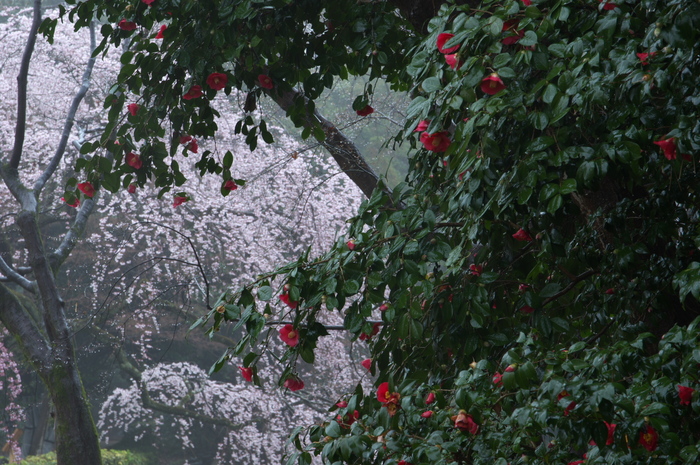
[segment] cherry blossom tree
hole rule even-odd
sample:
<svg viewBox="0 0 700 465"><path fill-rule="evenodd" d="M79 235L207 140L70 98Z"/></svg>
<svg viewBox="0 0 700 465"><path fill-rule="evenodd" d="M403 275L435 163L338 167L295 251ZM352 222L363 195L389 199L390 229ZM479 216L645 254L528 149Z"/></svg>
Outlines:
<svg viewBox="0 0 700 465"><path fill-rule="evenodd" d="M59 139L62 152L54 158L58 168L49 177L37 212L44 243L66 248L63 235L68 234L73 242L76 224L84 230L85 242L73 250L62 249L63 272L57 275L70 334L93 333L93 340L79 348L93 353L106 346L128 351L126 364L147 370L165 339L172 337L172 330L187 324L182 308L202 306L229 285L249 281L262 272L291 259L310 248L322 250L339 237L344 220L356 209L361 195L352 183L339 175L334 165L271 126L278 142L247 155L244 163L235 163L235 178L247 181L221 195L221 185L212 175L188 186L188 201L176 207L169 201L157 198L157 190L150 186L82 198L82 207L72 207L55 191L71 180L81 145L98 137L107 121L100 109L110 83L119 70L119 62L110 56L91 63L90 74L77 73L74 65L91 53L86 35L71 35L69 24L57 27L52 45L37 40L30 67L43 72L31 73L27 91L27 126L35 129L25 133L20 179L28 184L45 167L45 154ZM348 346L341 338L328 345L334 365L315 377L329 381L318 387L305 403L308 412L326 411L336 399L366 373L356 360L348 360ZM196 151L209 150L223 157L225 152L248 153L248 147L235 137L234 124L237 95L217 101L221 117L218 122L223 131L216 139L200 140L195 152L191 140L179 147L194 159L181 167L188 177L195 177ZM14 245L22 240L11 214L3 217L4 279L13 290L30 271L21 265L26 256L24 251ZM11 51L20 50L32 25L32 10L11 9L11 21L3 25L3 45ZM6 57L0 76L11 89L23 55L18 53ZM187 423L191 415L200 415L200 421L216 421L213 415L196 404L178 413ZM132 402L139 403L149 384L140 382L139 370L133 370ZM72 127L59 131L56 124L72 105L76 108ZM4 142L13 140L15 127L4 123L0 128ZM80 108L71 99L77 83L85 94ZM3 191L3 211L13 211L15 199ZM2 108L7 123L16 121L11 102ZM234 433L221 435L227 444L246 445ZM119 408L121 418L110 417L117 424L129 424L128 409ZM242 408L239 396L229 399L230 404ZM287 423L278 426L278 435L290 428ZM259 373L257 378L270 382L269 374ZM257 412L267 412L266 407L253 405ZM163 408L165 404L157 402L147 408ZM207 385L231 393L231 389ZM32 306L29 313L40 311ZM15 413L9 420L17 422Z"/></svg>

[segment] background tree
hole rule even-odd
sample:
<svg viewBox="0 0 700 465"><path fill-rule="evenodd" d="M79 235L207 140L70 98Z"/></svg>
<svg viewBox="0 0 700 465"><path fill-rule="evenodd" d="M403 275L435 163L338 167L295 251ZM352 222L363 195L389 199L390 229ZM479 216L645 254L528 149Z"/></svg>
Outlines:
<svg viewBox="0 0 700 465"><path fill-rule="evenodd" d="M123 404L108 399L103 410L113 423L104 422L99 429L110 427L110 438L125 437L118 446L142 447L122 431L115 435L115 425L134 424L126 405L168 411L164 413L149 413L149 418L159 415L174 423L196 421L215 422L226 417L183 401L186 408L173 411L171 405L141 400L148 387L136 388L142 374L159 361L189 361L208 366L224 338L200 342L196 347L184 340L184 330L189 326L188 312L202 312L209 294L219 295L221 282L244 282L311 247L321 250L337 237L344 221L357 207L360 193L323 158L270 126L279 143L262 147L234 169L237 176L249 181L222 198L218 182L211 176L190 187L193 200L177 207L156 199L157 190L147 187L95 197L95 208L84 233L85 241L70 253L56 279L65 302L66 314L86 390L92 404L98 406L115 393ZM29 132L26 137L21 175L29 178L42 170L46 152L61 135L54 122L60 121L81 76L75 65L90 53L85 34L71 35L71 24L59 24L51 46L39 40L34 51L27 95ZM294 402L280 393L250 396L252 387L243 390L237 369L222 379L238 384L239 395L225 385L207 382L197 393L206 396L224 390L231 409L267 412L268 397L310 423L319 410L324 411L346 390L366 373L351 346L341 340L327 341L325 354L334 363L305 370L307 376L325 380L323 388L296 393ZM55 189L71 179L80 144L95 139L105 124L100 110L105 94L120 65L113 55L99 60L91 75L92 85L76 118L61 164L60 179L45 188L42 206L37 215L45 243L58 245L82 210L67 206ZM6 56L0 76L8 89L14 87L32 11L15 8L3 11L2 38L4 49L20 52ZM22 268L22 238L12 215L15 201L6 190L0 196L3 213L3 259ZM259 434L271 434L264 454L280 456L284 448L284 432L292 429L287 422L277 423L260 418L255 427ZM175 447L161 447L158 460L168 464L187 457L205 462L216 456L218 444L215 440L209 450L186 447L184 454ZM225 148L237 154L249 149L232 135L232 129L212 141L200 141L201 150ZM19 382L9 375L14 368L8 353L5 367L8 378L8 424L22 426L16 414L21 410L13 402ZM231 448L220 448L220 460L232 460L232 446L242 450L247 443L246 436L225 433L225 428L237 429L230 420L217 434ZM218 101L221 114L218 123L223 129L231 124L236 96ZM14 132L11 100L1 107L7 114L0 130L9 142ZM167 436L164 429L149 432L149 438L161 445ZM204 426L187 433L192 443L208 434ZM24 405L37 392L26 375ZM261 384L275 372L259 363ZM193 178L197 170L183 162L182 171ZM34 432L45 429L33 424ZM47 422L50 407L45 405Z"/></svg>

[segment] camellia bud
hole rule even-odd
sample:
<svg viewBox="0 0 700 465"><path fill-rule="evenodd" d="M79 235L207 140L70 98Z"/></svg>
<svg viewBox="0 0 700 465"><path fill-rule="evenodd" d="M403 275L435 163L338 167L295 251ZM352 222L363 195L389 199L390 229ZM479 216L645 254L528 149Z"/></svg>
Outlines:
<svg viewBox="0 0 700 465"><path fill-rule="evenodd" d="M476 369L477 367L477 363L478 362L474 361L469 364L469 365L472 369Z"/></svg>
<svg viewBox="0 0 700 465"><path fill-rule="evenodd" d="M427 273L425 277L427 280L431 280L434 279L435 276L433 272L428 272L430 273Z"/></svg>
<svg viewBox="0 0 700 465"><path fill-rule="evenodd" d="M662 31L660 27L655 28L655 29L653 33L655 37L659 37Z"/></svg>
<svg viewBox="0 0 700 465"><path fill-rule="evenodd" d="M225 307L222 305L221 305L216 308L216 312L223 314L225 311Z"/></svg>
<svg viewBox="0 0 700 465"><path fill-rule="evenodd" d="M285 284L283 288L285 292L290 292L288 291L292 288L291 287L289 284Z"/></svg>
<svg viewBox="0 0 700 465"><path fill-rule="evenodd" d="M649 74L644 74L642 78L642 80L646 82L651 80L652 76Z"/></svg>

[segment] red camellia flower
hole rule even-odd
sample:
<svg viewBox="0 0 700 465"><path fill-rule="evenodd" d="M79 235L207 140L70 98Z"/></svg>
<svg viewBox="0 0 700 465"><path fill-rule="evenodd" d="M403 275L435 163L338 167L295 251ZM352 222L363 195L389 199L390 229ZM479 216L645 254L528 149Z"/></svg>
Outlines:
<svg viewBox="0 0 700 465"><path fill-rule="evenodd" d="M185 196L175 196L174 198L173 207L177 207L177 206L181 205L186 202L189 201L189 198Z"/></svg>
<svg viewBox="0 0 700 465"><path fill-rule="evenodd" d="M296 309L299 303L295 301L291 301L289 295L287 294L280 294L279 299L292 309Z"/></svg>
<svg viewBox="0 0 700 465"><path fill-rule="evenodd" d="M129 112L132 116L136 116L137 113L140 107L138 104L133 103L126 106Z"/></svg>
<svg viewBox="0 0 700 465"><path fill-rule="evenodd" d="M373 113L374 111L373 107L369 106L371 105L366 105L365 107L361 109L356 111L357 115L362 117L367 116Z"/></svg>
<svg viewBox="0 0 700 465"><path fill-rule="evenodd" d="M84 183L79 183L77 186L80 191L86 196L90 198L94 197L95 191L95 190L93 186L90 182L82 182Z"/></svg>
<svg viewBox="0 0 700 465"><path fill-rule="evenodd" d="M250 367L244 367L240 366L238 367L241 372L241 374L246 381L251 382L252 382L253 373L253 369Z"/></svg>
<svg viewBox="0 0 700 465"><path fill-rule="evenodd" d="M503 371L508 372L514 372L516 368L516 365L512 364L511 364Z"/></svg>
<svg viewBox="0 0 700 465"><path fill-rule="evenodd" d="M433 411L429 410L424 412L421 415L421 417L425 418L429 418L433 415Z"/></svg>
<svg viewBox="0 0 700 465"><path fill-rule="evenodd" d="M143 3L150 6L155 0L141 0L142 2Z"/></svg>
<svg viewBox="0 0 700 465"><path fill-rule="evenodd" d="M128 193L133 194L135 193L137 187L135 184L131 183L127 188Z"/></svg>
<svg viewBox="0 0 700 465"><path fill-rule="evenodd" d="M612 288L610 288L605 291L605 294L609 295L613 295L615 294L615 290Z"/></svg>
<svg viewBox="0 0 700 465"><path fill-rule="evenodd" d="M389 382L384 382L380 384L377 390L377 398L389 412L390 416L394 415L398 409L401 396L398 392L389 392Z"/></svg>
<svg viewBox="0 0 700 465"><path fill-rule="evenodd" d="M479 425L475 423L472 416L468 414L463 410L460 410L459 414L451 419L453 419L455 428L456 428L464 432L468 432L475 435L478 434Z"/></svg>
<svg viewBox="0 0 700 465"><path fill-rule="evenodd" d="M383 312L389 309L390 307L390 305L386 303L384 303L379 307L379 311Z"/></svg>
<svg viewBox="0 0 700 465"><path fill-rule="evenodd" d="M372 332L369 334L365 333L361 333L359 337L360 340L365 341L371 339L374 335L378 334L381 328L382 323L378 322L373 325L373 327Z"/></svg>
<svg viewBox="0 0 700 465"><path fill-rule="evenodd" d="M344 408L348 406L348 403L345 401L339 401L339 402L335 404L338 408Z"/></svg>
<svg viewBox="0 0 700 465"><path fill-rule="evenodd" d="M534 308L528 305L525 305L518 310L523 313L530 314L534 312Z"/></svg>
<svg viewBox="0 0 700 465"><path fill-rule="evenodd" d="M449 33L440 33L437 38L437 47L440 52L446 55L453 54L459 50L460 46L459 44L448 48L444 47L447 42L455 36Z"/></svg>
<svg viewBox="0 0 700 465"><path fill-rule="evenodd" d="M427 396L425 400L426 405L432 404L435 400L435 394L432 392L430 392Z"/></svg>
<svg viewBox="0 0 700 465"><path fill-rule="evenodd" d="M179 143L181 144L185 144L191 141L192 140L192 136L186 135L179 137Z"/></svg>
<svg viewBox="0 0 700 465"><path fill-rule="evenodd" d="M658 443L658 434L652 426L647 424L644 428L640 431L639 444L650 452L656 450Z"/></svg>
<svg viewBox="0 0 700 465"><path fill-rule="evenodd" d="M606 2L603 5L603 10L605 10L609 11L614 10L617 6L616 4L609 2L608 2L605 0L599 0L599 4L600 3Z"/></svg>
<svg viewBox="0 0 700 465"><path fill-rule="evenodd" d="M137 27L136 23L128 21L125 19L121 19L118 23L118 27L123 30L126 31L132 31L136 29Z"/></svg>
<svg viewBox="0 0 700 465"><path fill-rule="evenodd" d="M502 379L502 374L498 372L497 372L493 375L492 379L493 383L494 384L499 387L502 386L503 382Z"/></svg>
<svg viewBox="0 0 700 465"><path fill-rule="evenodd" d="M193 85L187 92L187 93L183 95L183 99L188 100L189 100L201 97L203 95L202 88L200 85Z"/></svg>
<svg viewBox="0 0 700 465"><path fill-rule="evenodd" d="M167 28L167 26L162 24L159 31L154 38L155 39L163 39L164 37L164 32Z"/></svg>
<svg viewBox="0 0 700 465"><path fill-rule="evenodd" d="M429 126L430 122L429 120L423 120L419 122L417 126L414 130L414 132L422 132L427 130Z"/></svg>
<svg viewBox="0 0 700 465"><path fill-rule="evenodd" d="M524 230L522 228L512 235L513 238L519 241L528 241L528 242L533 240L531 236Z"/></svg>
<svg viewBox="0 0 700 465"><path fill-rule="evenodd" d="M469 267L469 273L477 277L481 276L481 275L483 271L483 266L481 265L471 264Z"/></svg>
<svg viewBox="0 0 700 465"><path fill-rule="evenodd" d="M272 80L269 76L262 74L258 76L258 80L260 87L261 87L265 89L270 89L274 88L274 84Z"/></svg>
<svg viewBox="0 0 700 465"><path fill-rule="evenodd" d="M676 160L676 147L675 138L671 137L672 138L665 139L658 141L652 142L656 145L660 147L663 151L665 157L669 160Z"/></svg>
<svg viewBox="0 0 700 465"><path fill-rule="evenodd" d="M196 140L197 139L192 138L186 146L186 149L194 153L197 153L198 151L198 144Z"/></svg>
<svg viewBox="0 0 700 465"><path fill-rule="evenodd" d="M514 35L510 35L501 40L504 45L512 45L517 43L524 35L524 31L516 29L519 24L519 20L515 19L510 19L512 20L505 21L503 25L502 31L510 33Z"/></svg>
<svg viewBox="0 0 700 465"><path fill-rule="evenodd" d="M481 84L481 90L485 93L489 95L494 95L506 88L505 84L503 82L497 73L492 73L482 79Z"/></svg>
<svg viewBox="0 0 700 465"><path fill-rule="evenodd" d="M412 464L404 460L399 460L397 464L398 465L412 465Z"/></svg>
<svg viewBox="0 0 700 465"><path fill-rule="evenodd" d="M527 7L527 6L531 6L532 5L532 1L530 0L522 0L523 4Z"/></svg>
<svg viewBox="0 0 700 465"><path fill-rule="evenodd" d="M695 389L685 386L679 385L677 386L678 390L680 399L680 405L687 406L691 404L693 392L695 392Z"/></svg>
<svg viewBox="0 0 700 465"><path fill-rule="evenodd" d="M570 402L563 412L564 416L568 416L571 411L577 406L577 403L575 401L571 401L573 402Z"/></svg>
<svg viewBox="0 0 700 465"><path fill-rule="evenodd" d="M281 340L291 347L295 347L299 342L299 335L298 331L294 328L292 324L287 324L279 330L279 333Z"/></svg>
<svg viewBox="0 0 700 465"><path fill-rule="evenodd" d="M238 189L238 185L232 180L228 180L224 183L223 188L224 189L229 191L233 191Z"/></svg>
<svg viewBox="0 0 700 465"><path fill-rule="evenodd" d="M126 156L125 158L126 164L136 170L140 169L142 167L143 163L139 155L129 152Z"/></svg>
<svg viewBox="0 0 700 465"><path fill-rule="evenodd" d="M347 414L343 416L339 415L336 416L336 420L341 427L348 428L357 420L359 419L360 415L359 411L354 410L353 414Z"/></svg>
<svg viewBox="0 0 700 465"><path fill-rule="evenodd" d="M656 55L656 52L652 52L650 53L636 53L636 55L639 59L642 65L648 65L648 58Z"/></svg>
<svg viewBox="0 0 700 465"><path fill-rule="evenodd" d="M459 58L458 54L448 54L450 55L445 55L445 59L446 63L450 66L451 69L455 70L462 66L463 62L463 61L459 60Z"/></svg>
<svg viewBox="0 0 700 465"><path fill-rule="evenodd" d="M346 244L349 249L351 251L355 249L355 244L354 240L350 239L352 240L347 241Z"/></svg>
<svg viewBox="0 0 700 465"><path fill-rule="evenodd" d="M75 202L71 203L69 203L64 199L66 198L62 197L61 200L65 202L66 202L67 205L71 207L76 208L80 205L80 200L76 198Z"/></svg>
<svg viewBox="0 0 700 465"><path fill-rule="evenodd" d="M367 371L371 370L372 359L370 358L369 358L362 361L361 364Z"/></svg>
<svg viewBox="0 0 700 465"><path fill-rule="evenodd" d="M283 386L291 391L296 391L300 390L304 388L304 382L300 379L296 377L291 377L286 379L283 385Z"/></svg>
<svg viewBox="0 0 700 465"><path fill-rule="evenodd" d="M227 75L224 73L220 73L216 72L212 73L207 77L206 82L212 89L217 91L222 89L226 86L228 79Z"/></svg>
<svg viewBox="0 0 700 465"><path fill-rule="evenodd" d="M606 426L608 433L606 443L608 446L613 444L614 442L614 433L617 425L615 424L611 424L607 422L604 422Z"/></svg>
<svg viewBox="0 0 700 465"><path fill-rule="evenodd" d="M445 152L452 142L449 138L449 133L446 131L439 132L430 134L426 132L423 132L420 137L420 141L424 146L428 150L435 152Z"/></svg>

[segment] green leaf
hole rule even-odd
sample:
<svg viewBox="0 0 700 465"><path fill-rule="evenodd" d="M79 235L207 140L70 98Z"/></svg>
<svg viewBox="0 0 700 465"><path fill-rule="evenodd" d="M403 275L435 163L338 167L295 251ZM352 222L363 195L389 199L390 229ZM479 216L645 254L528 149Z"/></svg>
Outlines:
<svg viewBox="0 0 700 465"><path fill-rule="evenodd" d="M557 283L550 283L545 286L540 293L539 296L543 299L549 298L554 296L562 290L561 285Z"/></svg>
<svg viewBox="0 0 700 465"><path fill-rule="evenodd" d="M546 88L544 93L542 97L542 100L546 103L550 104L554 99L557 95L558 91L557 87L552 84L549 84Z"/></svg>
<svg viewBox="0 0 700 465"><path fill-rule="evenodd" d="M560 194L562 195L566 195L576 191L577 187L577 183L575 178L570 178L565 180L564 179L561 183L560 188Z"/></svg>
<svg viewBox="0 0 700 465"><path fill-rule="evenodd" d="M557 194L551 199L550 200L547 207L547 212L550 214L554 214L557 210L561 208L563 204L563 198L561 195Z"/></svg>
<svg viewBox="0 0 700 465"><path fill-rule="evenodd" d="M257 290L258 299L262 301L269 301L272 297L273 291L271 287L269 286L262 286Z"/></svg>
<svg viewBox="0 0 700 465"><path fill-rule="evenodd" d="M655 415L666 415L670 413L670 408L665 404L658 402L654 402L642 409L640 413L642 415L648 416Z"/></svg>
<svg viewBox="0 0 700 465"><path fill-rule="evenodd" d="M440 81L437 77L430 77L422 82L422 87L424 91L430 93L435 92L442 89L442 85Z"/></svg>
<svg viewBox="0 0 700 465"><path fill-rule="evenodd" d="M524 37L521 38L518 43L520 46L527 47L536 45L538 42L537 34L533 31L529 30L525 32Z"/></svg>

